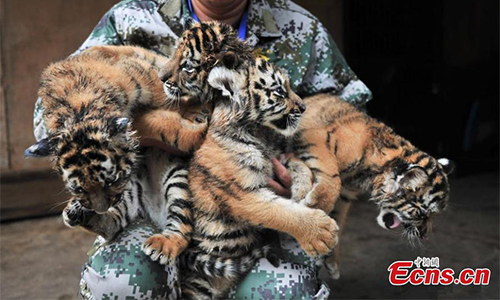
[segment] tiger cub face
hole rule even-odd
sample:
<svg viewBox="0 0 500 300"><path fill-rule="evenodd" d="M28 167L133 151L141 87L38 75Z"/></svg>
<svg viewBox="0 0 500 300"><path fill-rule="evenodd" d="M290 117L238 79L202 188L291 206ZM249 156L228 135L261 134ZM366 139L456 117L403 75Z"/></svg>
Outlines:
<svg viewBox="0 0 500 300"><path fill-rule="evenodd" d="M437 160L427 155L423 164L415 164L406 162L402 160L395 162L388 166L384 172L375 179L374 189L372 195L372 199L376 201L380 208L380 212L377 221L380 226L386 229L394 229L402 225L404 228L404 233L410 241L412 243L421 238L426 238L429 234L432 228L432 221L433 217L444 210L447 206L449 198L449 186L447 177L447 173L451 172L450 162L446 159L441 159Z"/></svg>
<svg viewBox="0 0 500 300"><path fill-rule="evenodd" d="M77 124L70 130L66 130L56 137L44 139L27 149L25 153L26 156L51 156L55 162L55 168L61 175L67 189L74 197L78 198L83 206L99 213L103 213L120 200L121 196L129 181L137 155L137 142L132 135L128 118L112 118L107 121L90 121L85 124Z"/></svg>
<svg viewBox="0 0 500 300"><path fill-rule="evenodd" d="M238 70L233 70L223 67L217 67L212 70L208 78L209 84L214 88L221 91L223 95L230 98L236 110L240 112L236 117L244 121L254 122L260 125L270 128L279 133L286 136L290 136L294 134L298 128L300 119L306 108L301 98L296 94L291 89L288 77L283 71L277 68L263 59L257 58L250 62L246 69Z"/></svg>
<svg viewBox="0 0 500 300"><path fill-rule="evenodd" d="M161 80L164 84L164 90L167 97L168 101L179 101L186 100L190 97L202 95L208 96L211 91L206 81L209 72L213 66L220 63L229 68L235 68L239 66L243 60L248 59L252 56L252 51L243 41L239 40L237 34L230 25L217 22L201 22L193 25L193 27L185 31L179 40L176 50L171 60L160 70L159 75Z"/></svg>

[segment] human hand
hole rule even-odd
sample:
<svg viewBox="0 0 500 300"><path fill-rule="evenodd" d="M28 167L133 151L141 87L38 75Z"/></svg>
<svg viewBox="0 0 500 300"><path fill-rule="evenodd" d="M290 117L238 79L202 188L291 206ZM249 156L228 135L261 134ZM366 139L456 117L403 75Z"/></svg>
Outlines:
<svg viewBox="0 0 500 300"><path fill-rule="evenodd" d="M289 172L283 164L276 158L272 159L274 174L277 179L271 178L268 179L268 187L273 190L277 194L286 198L291 198L291 190L292 180ZM280 158L283 160L290 156L289 154L280 155Z"/></svg>

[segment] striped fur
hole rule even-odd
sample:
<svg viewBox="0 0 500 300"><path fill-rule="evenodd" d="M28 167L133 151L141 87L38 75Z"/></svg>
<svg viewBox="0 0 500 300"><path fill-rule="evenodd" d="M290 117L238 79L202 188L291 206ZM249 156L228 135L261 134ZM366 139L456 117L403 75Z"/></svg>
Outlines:
<svg viewBox="0 0 500 300"><path fill-rule="evenodd" d="M201 104L193 98L177 106L169 106L163 90L163 85L158 76L158 70L168 62L166 58L141 48L125 46L102 46L90 48L78 55L51 65L43 72L39 91L44 113L43 117L48 129L48 137L26 150L26 156L53 156L55 169L61 174L68 190L72 193L73 199L66 209L67 216L80 214L73 211L93 211L96 217L89 219L91 223L84 226L109 238L139 213L127 208L138 208L134 197L137 187L136 170L140 162L138 150L139 139L154 139L175 147L184 152L193 152L200 144L205 135L212 108L208 103ZM183 191L177 200L155 196L156 206L172 207L171 211L165 208L157 210L160 214L153 216L147 207L139 207L144 210L142 214L162 223L165 229L162 235L152 237L145 246L145 252L155 259L160 251L165 257L162 262L175 257L187 245L189 231L191 230L187 186L185 182L174 188ZM164 224L168 213L169 224ZM185 175L181 180L186 181Z"/></svg>
<svg viewBox="0 0 500 300"><path fill-rule="evenodd" d="M120 200L104 213L98 213L82 206L79 197L73 197L63 212L63 221L70 227L80 226L92 232L97 233L107 239L111 239L124 228L136 219L146 218L152 221L158 228L162 228L161 234L153 235L144 242L143 250L151 259L156 260L162 264L171 264L175 262L178 255L187 247L191 237L192 227L192 208L188 186L188 165L187 161L177 158L170 157L167 153L155 148L148 148L141 156L140 166L133 175L121 196Z"/></svg>
<svg viewBox="0 0 500 300"><path fill-rule="evenodd" d="M211 254L207 254L188 252L188 256L182 260L181 269L186 270L190 268L191 272L184 272L181 287L183 299L227 299L227 294L230 288L239 282L253 267L256 261L264 257L271 261L271 257L276 260L271 263L277 267L279 262L277 257L273 257L272 251L276 251L268 245L248 250L247 253L239 257L228 258L224 257L217 257Z"/></svg>
<svg viewBox="0 0 500 300"><path fill-rule="evenodd" d="M396 134L389 127L358 110L348 103L330 95L322 94L304 99L308 108L303 117L296 139L294 153L311 169L314 180L312 188L301 202L307 206L320 208L331 213L342 229L351 201L365 194L379 206L380 212L377 221L384 229L392 229L400 220L404 228L404 233L409 239L410 243L415 243L417 238L424 238L430 233L433 216L447 208L449 188L445 167L436 159L418 149L409 142ZM338 248L333 256L327 260L327 267L334 278L338 276ZM337 198L342 202L336 204Z"/></svg>
<svg viewBox="0 0 500 300"><path fill-rule="evenodd" d="M298 130L293 136L292 149L296 157L285 161L292 177L292 198L297 202L308 207L318 208L332 215L342 228L351 201L366 193L371 200L378 204L380 211L377 221L384 228L389 229L401 221L405 229L404 233L409 239L410 243L414 243L417 237L423 238L428 235L431 228L431 218L445 208L448 201L449 187L445 170L438 160L419 150L409 142L398 136L387 126L369 117L349 104L333 96L327 95L319 95L305 99L308 109L304 114ZM239 86L232 83L243 71L224 68L215 68L209 76L209 81L213 87L220 90L233 101L232 105L239 106L242 100L238 98L238 90L246 89L243 84ZM338 277L338 248L333 255L327 259L326 266L333 277ZM279 139L270 134L268 139L270 143ZM217 72L219 79L210 81L210 77ZM248 177L247 173L238 175ZM285 146L281 150L290 150ZM232 90L228 87L237 86ZM337 199L342 200L336 204Z"/></svg>
<svg viewBox="0 0 500 300"><path fill-rule="evenodd" d="M264 246L253 249L249 251L242 256L234 257L214 256L198 249L187 252L181 263L182 269L192 269L199 273L202 273L210 277L221 277L233 280L238 280L240 276L250 271L253 267L256 261L263 257L272 258L273 250L270 245L264 245Z"/></svg>
<svg viewBox="0 0 500 300"><path fill-rule="evenodd" d="M253 56L251 48L239 39L237 34L230 25L213 21L215 22L207 22L195 23L190 29L186 30L180 38L174 55L168 64L161 70L160 75L161 79L164 83L164 88L166 96L172 101L183 101L203 94L207 100L211 98L210 94L212 90L207 82L208 72L217 64L223 64L227 67L234 69L238 68L243 62L249 59Z"/></svg>
<svg viewBox="0 0 500 300"><path fill-rule="evenodd" d="M167 144L173 145L186 152L193 151L200 143L206 132L208 122L206 118L199 122L183 118L184 115L193 118L193 111L199 110L201 115L210 115L201 111L212 108L190 102L195 106L168 107L161 82L156 71L169 60L163 57L141 48L124 46L106 46L91 48L76 56L51 65L43 72L39 92L44 112L43 117L48 129L48 138L41 141L26 150L26 156L53 156L56 170L61 174L68 190L80 199L83 205L102 213L118 200L132 174L137 159L138 143L140 137L161 140ZM134 131L130 121L137 115L136 123L138 131Z"/></svg>
<svg viewBox="0 0 500 300"><path fill-rule="evenodd" d="M193 195L194 221L192 244L183 254L189 259L187 265L195 275L187 274L182 286L184 296L194 299L224 298L230 287L236 284L250 269L258 258L267 252L262 240L262 229L267 228L287 233L296 238L303 249L312 256L328 253L336 243L337 224L325 212L298 204L277 195L267 188L267 180L273 173L271 158L276 156L290 139L299 125L300 116L304 110L301 100L291 89L286 75L262 59L256 59L245 70L226 72L224 67L214 67L207 81L215 88L230 96L230 100L222 99L216 103L206 139L191 161L189 175L190 187Z"/></svg>

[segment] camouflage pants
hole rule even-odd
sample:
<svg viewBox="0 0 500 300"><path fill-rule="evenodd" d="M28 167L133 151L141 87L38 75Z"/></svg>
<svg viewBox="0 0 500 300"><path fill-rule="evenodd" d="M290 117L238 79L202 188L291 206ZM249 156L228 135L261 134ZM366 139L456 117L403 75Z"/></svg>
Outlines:
<svg viewBox="0 0 500 300"><path fill-rule="evenodd" d="M173 299L179 298L180 292L178 277L178 269L174 266L163 266L150 260L141 250L142 242L148 237L158 231L151 225L144 220L130 225L117 237L107 244L101 237L97 238L93 248L89 253L89 262L84 265L80 285L80 292L84 299ZM279 268L275 268L265 259L260 260L248 276L230 294L230 299L327 299L329 294L329 288L317 278L317 264L304 254L293 239L284 235L279 239L285 256Z"/></svg>

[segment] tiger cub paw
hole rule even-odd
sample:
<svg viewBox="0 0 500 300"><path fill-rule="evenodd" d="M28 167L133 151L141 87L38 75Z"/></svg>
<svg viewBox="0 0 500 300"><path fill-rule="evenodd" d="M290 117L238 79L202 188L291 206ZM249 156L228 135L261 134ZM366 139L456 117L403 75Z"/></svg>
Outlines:
<svg viewBox="0 0 500 300"><path fill-rule="evenodd" d="M311 186L297 184L293 183L292 188L291 186L292 199L294 202L299 203L305 206L304 202L306 201L306 198L311 189Z"/></svg>
<svg viewBox="0 0 500 300"><path fill-rule="evenodd" d="M313 176L309 168L301 161L296 158L292 157L293 158L288 158L288 160L284 162L280 160L287 168L289 172L292 179L291 194L292 192L292 200L297 203L301 202L313 188ZM286 159L286 155L284 156L280 156Z"/></svg>
<svg viewBox="0 0 500 300"><path fill-rule="evenodd" d="M209 122L209 117L211 117L205 114L197 114L194 119L194 122L197 123L205 124Z"/></svg>
<svg viewBox="0 0 500 300"><path fill-rule="evenodd" d="M278 268L280 265L280 258L283 256L280 250L281 249L273 249L266 254L266 259L270 262L273 267Z"/></svg>
<svg viewBox="0 0 500 300"><path fill-rule="evenodd" d="M309 191L302 199L300 202L301 205L312 208L318 208L318 201L317 197L312 196L312 191Z"/></svg>
<svg viewBox="0 0 500 300"><path fill-rule="evenodd" d="M339 228L335 220L331 218L324 212L318 209L314 209L309 218L308 216L310 222L304 232L302 237L298 239L298 241L302 249L309 255L313 257L320 255L325 255L331 252L334 247L338 244L338 234Z"/></svg>
<svg viewBox="0 0 500 300"><path fill-rule="evenodd" d="M65 225L71 228L79 226L84 226L91 215L96 213L83 207L80 202L76 199L72 199L64 209L62 213L63 223L64 221Z"/></svg>
<svg viewBox="0 0 500 300"><path fill-rule="evenodd" d="M192 110L188 110L184 113L182 117L187 120L191 121L192 123L199 124L206 124L210 121L211 115L211 111L210 109L206 107L201 107L203 108L196 108Z"/></svg>
<svg viewBox="0 0 500 300"><path fill-rule="evenodd" d="M340 277L340 267L338 262L333 262L329 263L325 263L325 266L330 277L331 278L335 280L338 280Z"/></svg>
<svg viewBox="0 0 500 300"><path fill-rule="evenodd" d="M154 261L159 261L160 264L167 265L174 264L178 255L188 246L188 241L183 237L179 235L173 234L166 236L162 234L155 234L147 239L143 244L142 247L143 252L147 255Z"/></svg>
<svg viewBox="0 0 500 300"><path fill-rule="evenodd" d="M330 212L333 208L335 202L331 199L333 199L330 194L320 193L316 192L316 190L313 190L309 192L308 193L304 199L298 203L302 205L310 208L317 209L327 212Z"/></svg>

